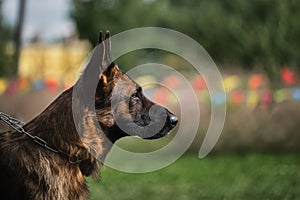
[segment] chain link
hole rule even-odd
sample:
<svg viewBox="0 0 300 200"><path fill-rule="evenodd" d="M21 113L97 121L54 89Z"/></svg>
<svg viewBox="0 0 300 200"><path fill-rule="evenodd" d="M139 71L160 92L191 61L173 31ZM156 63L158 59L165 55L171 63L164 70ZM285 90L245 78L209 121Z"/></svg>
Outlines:
<svg viewBox="0 0 300 200"><path fill-rule="evenodd" d="M23 127L25 124L25 123L6 114L2 112L0 112L0 122L1 120L4 122L12 128L16 130L17 132L25 134L31 138L34 142L47 149L51 151L59 154L64 157L68 159L69 163L73 164L80 163L81 161L79 157L79 155L75 154L74 155L70 155L61 150L50 146L46 141L41 138L37 136L34 136L25 131Z"/></svg>
<svg viewBox="0 0 300 200"><path fill-rule="evenodd" d="M23 127L24 123L21 121L12 117L11 117L8 115L4 113L0 112L0 120L4 121L7 124L12 128L21 133L27 132L23 129Z"/></svg>

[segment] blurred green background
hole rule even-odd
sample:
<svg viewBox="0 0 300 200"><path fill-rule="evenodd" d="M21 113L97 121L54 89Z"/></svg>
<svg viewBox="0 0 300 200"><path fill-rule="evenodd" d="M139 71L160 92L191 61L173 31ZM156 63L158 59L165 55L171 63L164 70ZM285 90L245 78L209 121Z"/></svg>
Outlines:
<svg viewBox="0 0 300 200"><path fill-rule="evenodd" d="M280 67L284 64L288 64L298 68L300 59L299 51L300 45L299 41L300 29L298 20L300 16L299 10L300 6L299 1L291 0L286 1L274 0L253 0L249 1L241 0L210 0L212 1L198 0L183 1L177 0L135 0L123 1L119 0L107 1L83 1L73 0L74 6L71 12L71 16L75 21L80 37L87 38L95 44L97 40L97 36L96 32L103 29L109 29L112 33L116 33L137 27L152 26L164 27L176 30L186 34L200 43L209 53L216 62L223 65L241 65L243 68L248 69L258 66L265 70L269 75L276 72L276 68Z"/></svg>
<svg viewBox="0 0 300 200"><path fill-rule="evenodd" d="M116 60L122 70L126 71L137 65L149 62L157 62L173 67L189 79L198 97L201 110L201 120L197 136L191 146L183 156L171 165L161 170L145 174L129 174L117 171L104 166L101 172L102 176L100 182L88 179L91 192L91 199L277 199L298 199L300 194L300 159L299 155L300 139L300 83L299 79L300 61L300 0L210 0L191 0L187 1L171 0L77 0L48 2L49 9L54 6L49 15L41 13L37 18L48 20L53 17L54 24L60 23L55 17L61 2L65 2L65 18L73 25L62 30L65 35L56 35L50 39L45 39L45 33L53 31L57 26L35 27L33 31L26 32L26 28L30 27L30 13L42 8L47 9L46 5L32 6L40 1L26 0L15 1L15 15L18 16L20 2L24 2L25 17L16 18L15 24L6 18L8 0L1 0L0 5L0 66L0 110L23 120L28 121L43 110L49 103L75 80L76 72L84 58L96 43L99 30L110 30L112 35L133 28L152 26L174 29L191 37L202 45L216 63L223 77L228 99L220 102L228 107L225 124L222 134L212 153L202 160L197 157L201 145L211 117L211 102L207 97L207 92L202 80L189 63L170 53L154 50L143 50L129 53ZM154 141L146 141L135 138L126 138L116 142L119 147L135 152L147 152L159 149L170 141L176 133L175 129L169 137ZM154 88L147 93L152 99L168 107L179 116L178 102L170 94L159 88ZM170 78L160 82L173 84L177 81ZM18 35L18 28L23 23L24 32ZM2 125L1 129L8 128Z"/></svg>

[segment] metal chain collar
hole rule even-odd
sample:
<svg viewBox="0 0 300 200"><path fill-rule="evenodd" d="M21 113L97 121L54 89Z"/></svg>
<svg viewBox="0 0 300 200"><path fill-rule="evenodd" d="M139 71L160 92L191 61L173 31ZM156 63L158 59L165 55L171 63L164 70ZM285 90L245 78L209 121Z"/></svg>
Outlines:
<svg viewBox="0 0 300 200"><path fill-rule="evenodd" d="M29 137L36 143L45 148L55 153L57 153L63 157L67 159L70 164L76 164L81 162L81 161L78 154L71 155L57 148L51 146L45 141L39 137L38 136L34 136L24 130L23 125L24 127L25 123L6 114L2 112L0 112L0 122L1 120L4 122L12 128L16 130L17 132L25 134Z"/></svg>

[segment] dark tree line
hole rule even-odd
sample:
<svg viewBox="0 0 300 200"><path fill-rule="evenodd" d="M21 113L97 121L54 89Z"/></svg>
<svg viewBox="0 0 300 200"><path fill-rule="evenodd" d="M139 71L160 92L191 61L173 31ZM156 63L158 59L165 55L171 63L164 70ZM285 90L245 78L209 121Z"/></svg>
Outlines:
<svg viewBox="0 0 300 200"><path fill-rule="evenodd" d="M156 26L174 29L188 35L199 42L208 52L217 63L224 65L239 65L245 68L250 69L254 67L259 67L271 75L276 74L282 65L289 65L292 67L300 69L300 28L299 24L300 14L300 0L294 0L212 0L208 1L204 0L190 0L186 1L178 0L88 0L73 0L73 7L71 13L71 18L75 21L80 37L89 39L93 45L97 42L97 31L109 29L114 34L133 28L147 26Z"/></svg>
<svg viewBox="0 0 300 200"><path fill-rule="evenodd" d="M26 0L19 0L18 10L17 17L17 22L15 26L16 27L10 27L5 21L2 15L2 8L1 10L2 4L2 0L0 0L0 77L5 76L15 77L17 76L19 61L22 45L22 34L24 18L25 8L26 4Z"/></svg>
<svg viewBox="0 0 300 200"><path fill-rule="evenodd" d="M300 70L300 27L299 23L300 15L300 0L212 0L208 1L204 0L190 0L186 1L178 0L72 0L72 9L69 17L74 20L80 37L88 39L92 44L96 44L99 30L110 30L113 35L132 28L151 26L155 26L169 28L176 30L188 35L199 42L208 52L215 61L221 66L241 66L247 69L251 69L257 67L265 71L270 75L278 74L279 68L283 65L288 65L293 68ZM11 28L6 25L2 17L1 8L0 10L0 76L15 74L16 70L15 59L10 55L6 55L12 52L7 51L8 42L13 43L13 32ZM129 55L127 59L131 59L133 55ZM0 0L0 8L3 1Z"/></svg>
<svg viewBox="0 0 300 200"><path fill-rule="evenodd" d="M2 1L0 0L0 77L6 75L11 75L15 73L15 70L11 67L12 65L13 60L11 52L9 52L8 45L12 38L12 31L11 29L5 22L2 15L2 8L1 10Z"/></svg>

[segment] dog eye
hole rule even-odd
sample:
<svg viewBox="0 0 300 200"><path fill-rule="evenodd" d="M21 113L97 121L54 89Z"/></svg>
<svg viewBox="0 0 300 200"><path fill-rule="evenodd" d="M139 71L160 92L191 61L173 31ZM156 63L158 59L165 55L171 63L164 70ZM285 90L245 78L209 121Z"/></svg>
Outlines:
<svg viewBox="0 0 300 200"><path fill-rule="evenodd" d="M131 96L131 98L136 99L134 100L139 100L140 98L138 93L133 93Z"/></svg>
<svg viewBox="0 0 300 200"><path fill-rule="evenodd" d="M142 90L141 86L140 88L139 86L137 89L137 92L141 92Z"/></svg>

